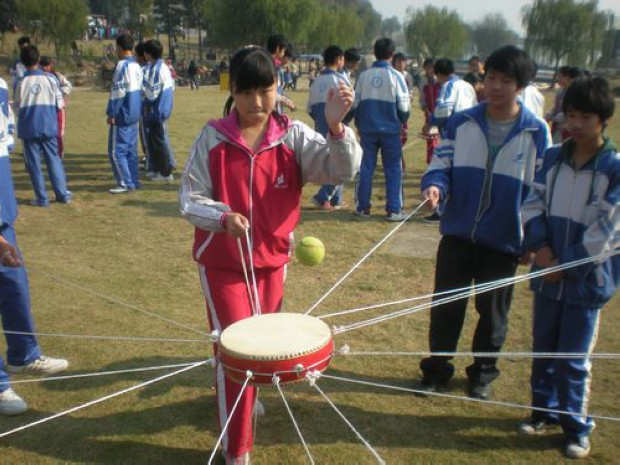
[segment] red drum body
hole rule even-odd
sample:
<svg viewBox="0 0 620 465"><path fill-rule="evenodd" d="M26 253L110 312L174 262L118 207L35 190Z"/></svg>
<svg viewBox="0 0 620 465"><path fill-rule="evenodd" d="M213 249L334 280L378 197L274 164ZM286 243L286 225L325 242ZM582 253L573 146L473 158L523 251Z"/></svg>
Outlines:
<svg viewBox="0 0 620 465"><path fill-rule="evenodd" d="M307 373L317 371L322 372L329 366L334 349L334 345L330 329L323 321L307 315L288 313L276 313L255 316L235 323L224 330L219 338L219 360L229 378L239 383L245 382L248 370L252 375L250 383L256 385L272 385L274 376L278 377L280 383L290 383L304 380Z"/></svg>

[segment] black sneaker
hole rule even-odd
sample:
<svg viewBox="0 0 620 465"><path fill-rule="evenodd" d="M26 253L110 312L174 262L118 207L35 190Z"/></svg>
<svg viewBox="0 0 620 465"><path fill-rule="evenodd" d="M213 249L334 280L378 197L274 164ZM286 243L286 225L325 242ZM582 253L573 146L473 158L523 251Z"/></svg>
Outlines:
<svg viewBox="0 0 620 465"><path fill-rule="evenodd" d="M426 223L432 224L436 224L440 222L441 218L437 213L433 213L433 214L423 218L423 221Z"/></svg>
<svg viewBox="0 0 620 465"><path fill-rule="evenodd" d="M476 399L487 400L491 398L491 389L490 384L486 383L475 382L469 384L468 393L468 397Z"/></svg>
<svg viewBox="0 0 620 465"><path fill-rule="evenodd" d="M558 421L552 419L546 418L538 420L532 419L528 421L524 422L519 425L518 432L525 435L541 435L545 434L558 427L559 425Z"/></svg>
<svg viewBox="0 0 620 465"><path fill-rule="evenodd" d="M418 392L413 393L419 397L426 397L435 393L446 392L448 383L446 382L441 383L436 381L424 380L424 379L414 384L413 389Z"/></svg>

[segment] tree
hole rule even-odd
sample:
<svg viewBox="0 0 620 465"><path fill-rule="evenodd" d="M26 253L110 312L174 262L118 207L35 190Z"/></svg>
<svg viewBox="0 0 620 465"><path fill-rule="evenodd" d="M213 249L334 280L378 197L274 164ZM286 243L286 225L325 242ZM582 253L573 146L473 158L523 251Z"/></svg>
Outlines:
<svg viewBox="0 0 620 465"><path fill-rule="evenodd" d="M5 33L13 30L17 22L17 8L14 0L0 0L0 41L2 44L2 50L4 50L5 38Z"/></svg>
<svg viewBox="0 0 620 465"><path fill-rule="evenodd" d="M395 34L402 31L402 26L397 16L391 16L393 17L383 19L381 26L381 36L391 37Z"/></svg>
<svg viewBox="0 0 620 465"><path fill-rule="evenodd" d="M572 0L535 0L531 6L524 7L523 14L523 24L527 31L526 49L531 52L540 52L550 55L554 61L556 73L562 59L567 59L572 64L577 65L594 64L602 48L605 27L609 13L605 12L599 12L597 0L589 0L580 4Z"/></svg>
<svg viewBox="0 0 620 465"><path fill-rule="evenodd" d="M468 45L469 39L468 29L454 9L450 11L446 8L440 9L427 4L423 9L414 10L410 7L407 11L407 19L404 26L407 45L410 51L416 51L426 56L433 57L460 57Z"/></svg>
<svg viewBox="0 0 620 465"><path fill-rule="evenodd" d="M510 29L503 15L496 13L492 13L485 16L481 21L473 23L471 27L471 34L472 40L476 47L479 54L483 57L487 57L496 49L506 45L516 45L518 38L518 34Z"/></svg>
<svg viewBox="0 0 620 465"><path fill-rule="evenodd" d="M19 19L22 25L27 25L27 30L40 33L43 39L54 45L56 56L60 56L62 50L67 49L71 42L79 38L87 28L86 19L88 8L84 0L21 0L17 3Z"/></svg>

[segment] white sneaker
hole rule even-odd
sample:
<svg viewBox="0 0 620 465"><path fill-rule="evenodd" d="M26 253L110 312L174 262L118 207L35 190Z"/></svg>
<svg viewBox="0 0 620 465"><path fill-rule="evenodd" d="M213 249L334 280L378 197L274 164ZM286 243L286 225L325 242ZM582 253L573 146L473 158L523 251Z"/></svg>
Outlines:
<svg viewBox="0 0 620 465"><path fill-rule="evenodd" d="M111 189L109 189L109 193L112 194L120 194L128 192L130 190L125 187L119 186Z"/></svg>
<svg viewBox="0 0 620 465"><path fill-rule="evenodd" d="M18 415L23 413L27 411L28 407L25 401L11 388L10 388L0 393L0 414L7 415Z"/></svg>
<svg viewBox="0 0 620 465"><path fill-rule="evenodd" d="M27 373L48 375L57 373L66 369L69 364L67 360L48 357L44 356L40 356L39 358L23 366L17 366L6 363L6 371L10 373Z"/></svg>
<svg viewBox="0 0 620 465"><path fill-rule="evenodd" d="M149 171L146 173L146 177L149 179L152 179L159 175L157 173L153 171Z"/></svg>
<svg viewBox="0 0 620 465"><path fill-rule="evenodd" d="M154 177L150 178L153 180L151 181L162 182L170 182L174 181L174 176L171 174L167 176L164 176L159 173L157 173Z"/></svg>
<svg viewBox="0 0 620 465"><path fill-rule="evenodd" d="M405 220L406 216L401 213L393 212L391 212L386 214L385 220L389 222L401 222Z"/></svg>
<svg viewBox="0 0 620 465"><path fill-rule="evenodd" d="M565 451L566 456L573 459L582 459L588 457L590 453L591 449L589 438L587 436L572 439L574 438L569 439L566 444Z"/></svg>

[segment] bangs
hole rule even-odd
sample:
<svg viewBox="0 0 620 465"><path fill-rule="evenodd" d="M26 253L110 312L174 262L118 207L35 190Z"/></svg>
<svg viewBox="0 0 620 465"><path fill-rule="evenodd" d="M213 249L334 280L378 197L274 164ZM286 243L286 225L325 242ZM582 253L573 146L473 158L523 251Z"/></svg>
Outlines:
<svg viewBox="0 0 620 465"><path fill-rule="evenodd" d="M271 57L263 49L256 47L249 47L237 51L231 60L230 69L231 76L230 77L231 93L234 85L235 92L250 90L260 88L269 87L276 83L276 70Z"/></svg>
<svg viewBox="0 0 620 465"><path fill-rule="evenodd" d="M597 114L604 122L613 116L615 108L615 103L614 98L607 80L601 77L593 78L579 78L572 82L566 91L563 101L563 112L574 111L585 113Z"/></svg>

